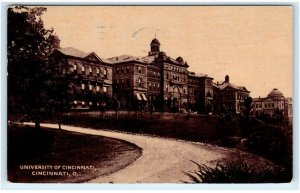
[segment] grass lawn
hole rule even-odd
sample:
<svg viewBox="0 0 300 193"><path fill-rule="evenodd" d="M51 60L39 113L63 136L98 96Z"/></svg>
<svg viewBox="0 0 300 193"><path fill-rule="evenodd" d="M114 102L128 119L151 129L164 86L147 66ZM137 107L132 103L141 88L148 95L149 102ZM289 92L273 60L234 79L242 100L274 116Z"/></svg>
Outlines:
<svg viewBox="0 0 300 193"><path fill-rule="evenodd" d="M39 130L29 126L8 126L8 180L12 182L41 183L54 183L83 182L94 178L101 175L106 175L119 170L127 166L137 159L142 154L142 150L135 145L124 141L105 137L87 135L65 131L62 131L43 128ZM63 166L84 166L84 168L63 168ZM47 169L36 168L24 169L26 167L47 167ZM59 166L61 169L55 170L53 166Z"/></svg>

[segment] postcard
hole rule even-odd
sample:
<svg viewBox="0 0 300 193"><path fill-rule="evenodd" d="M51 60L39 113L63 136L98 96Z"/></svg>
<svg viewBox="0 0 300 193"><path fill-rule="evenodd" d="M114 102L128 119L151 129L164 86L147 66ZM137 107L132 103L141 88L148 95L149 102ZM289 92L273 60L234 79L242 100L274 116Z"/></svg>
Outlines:
<svg viewBox="0 0 300 193"><path fill-rule="evenodd" d="M8 72L7 111L7 182L12 183L53 183L136 184L170 183L175 184L194 184L289 183L293 181L293 41L293 7L288 5L245 6L241 5L221 6L203 6L199 5L181 6L142 6L126 5L109 6L15 5L7 6L7 66Z"/></svg>

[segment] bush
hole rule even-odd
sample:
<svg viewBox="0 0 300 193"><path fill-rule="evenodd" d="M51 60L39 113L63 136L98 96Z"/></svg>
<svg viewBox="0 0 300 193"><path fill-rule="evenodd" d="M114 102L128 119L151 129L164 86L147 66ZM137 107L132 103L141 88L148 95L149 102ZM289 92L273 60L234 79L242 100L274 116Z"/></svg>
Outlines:
<svg viewBox="0 0 300 193"><path fill-rule="evenodd" d="M284 171L279 169L275 170L271 168L266 168L262 170L254 167L254 165L250 165L246 163L245 159L241 158L234 159L236 160L226 162L223 164L219 162L217 164L214 168L209 167L204 164L199 164L193 161L191 161L198 166L198 170L189 173L183 172L190 178L190 182L183 182L186 183L276 183L285 181L281 176Z"/></svg>

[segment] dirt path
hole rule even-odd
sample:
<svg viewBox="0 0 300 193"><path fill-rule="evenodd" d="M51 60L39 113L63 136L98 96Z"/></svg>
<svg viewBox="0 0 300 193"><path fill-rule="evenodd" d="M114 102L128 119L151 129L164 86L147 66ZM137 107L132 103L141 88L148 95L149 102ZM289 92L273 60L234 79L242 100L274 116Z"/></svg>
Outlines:
<svg viewBox="0 0 300 193"><path fill-rule="evenodd" d="M128 141L135 144L143 149L143 154L134 163L119 171L106 176L100 176L88 182L89 183L181 183L181 180L185 181L189 181L189 179L183 172L193 171L198 167L188 160L192 160L202 164L206 164L210 166L214 166L218 160L226 158L231 155L231 151L224 148L216 147L206 144L196 143L153 137L115 132L68 126L62 126L62 129L69 131L78 132L87 134L98 135L120 139ZM42 124L42 126L52 128L58 128L57 124Z"/></svg>

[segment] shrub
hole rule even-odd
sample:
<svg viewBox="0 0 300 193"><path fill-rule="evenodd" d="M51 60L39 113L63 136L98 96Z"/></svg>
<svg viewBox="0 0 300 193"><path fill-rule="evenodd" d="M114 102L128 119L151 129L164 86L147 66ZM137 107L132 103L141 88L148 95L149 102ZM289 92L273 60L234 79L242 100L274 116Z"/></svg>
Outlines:
<svg viewBox="0 0 300 193"><path fill-rule="evenodd" d="M201 164L191 161L198 166L198 170L191 172L183 172L190 178L191 182L182 181L185 183L268 183L283 182L280 175L283 171L278 169L277 171L270 168L266 168L262 170L260 168L259 170L254 167L254 165L250 165L246 163L245 159L241 158L234 159L236 160L226 162L223 164L219 162L217 164L214 168L206 166L205 164Z"/></svg>

